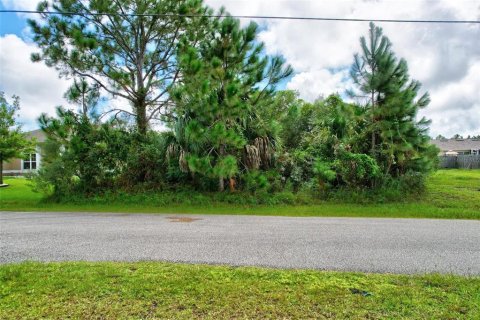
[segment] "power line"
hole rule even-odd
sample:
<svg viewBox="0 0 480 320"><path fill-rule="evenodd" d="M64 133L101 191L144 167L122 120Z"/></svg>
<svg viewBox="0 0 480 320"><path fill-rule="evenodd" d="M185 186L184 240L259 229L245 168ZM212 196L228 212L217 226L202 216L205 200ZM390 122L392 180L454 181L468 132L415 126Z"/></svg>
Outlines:
<svg viewBox="0 0 480 320"><path fill-rule="evenodd" d="M195 18L199 17L212 18L222 18L229 17L241 19L281 20L292 20L315 21L329 21L352 22L372 22L395 23L420 23L443 24L480 24L480 20L431 20L409 19L373 19L351 18L338 18L316 17L281 16L267 16L245 15L217 15L213 14L203 15L179 14L146 14L124 13L100 13L94 12L82 14L74 12L39 11L33 10L0 10L0 13L12 13L35 14L60 15L66 15L77 16L81 15L100 16L113 16L136 17L176 17Z"/></svg>

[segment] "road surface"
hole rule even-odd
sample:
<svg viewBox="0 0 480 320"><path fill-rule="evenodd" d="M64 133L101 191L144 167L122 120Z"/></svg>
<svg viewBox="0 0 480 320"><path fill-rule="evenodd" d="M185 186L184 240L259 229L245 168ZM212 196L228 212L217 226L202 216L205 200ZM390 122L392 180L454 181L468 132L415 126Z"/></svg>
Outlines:
<svg viewBox="0 0 480 320"><path fill-rule="evenodd" d="M348 218L311 218L211 215L184 215L168 214L162 215L90 213L30 213L0 212L0 263L13 263L27 260L46 261L84 260L91 261L131 261L154 260L193 263L219 264L273 267L389 273L450 273L466 275L480 275L480 221L450 220Z"/></svg>

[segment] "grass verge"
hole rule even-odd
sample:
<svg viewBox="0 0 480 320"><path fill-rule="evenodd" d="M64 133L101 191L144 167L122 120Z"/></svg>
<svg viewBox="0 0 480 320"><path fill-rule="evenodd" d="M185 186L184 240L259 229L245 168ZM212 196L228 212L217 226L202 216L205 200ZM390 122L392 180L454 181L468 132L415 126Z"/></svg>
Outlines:
<svg viewBox="0 0 480 320"><path fill-rule="evenodd" d="M42 195L32 192L25 179L6 179L10 187L0 189L0 210L15 211L79 211L102 212L151 213L241 214L252 215L313 216L362 217L419 218L468 219L480 219L480 170L440 170L428 178L426 194L419 199L394 203L362 204L342 203L329 201L308 205L254 205L216 202L207 204L203 203L199 204L187 197L184 202L167 203L169 202L158 203L147 197L128 198L118 201L108 201L98 198L89 202L77 203L55 203L42 200Z"/></svg>
<svg viewBox="0 0 480 320"><path fill-rule="evenodd" d="M397 275L262 269L146 262L138 263L102 263L69 262L65 263L26 263L0 266L0 319L74 318L119 319L224 319L265 318L370 319L477 319L480 315L480 279L446 275Z"/></svg>

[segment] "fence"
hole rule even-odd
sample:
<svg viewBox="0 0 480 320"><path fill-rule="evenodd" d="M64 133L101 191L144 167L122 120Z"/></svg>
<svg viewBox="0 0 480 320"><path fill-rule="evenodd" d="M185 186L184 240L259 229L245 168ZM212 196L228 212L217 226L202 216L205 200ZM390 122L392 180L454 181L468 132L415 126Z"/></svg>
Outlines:
<svg viewBox="0 0 480 320"><path fill-rule="evenodd" d="M439 164L440 168L451 168L474 169L480 169L480 155L459 155L457 156L440 156L440 162Z"/></svg>

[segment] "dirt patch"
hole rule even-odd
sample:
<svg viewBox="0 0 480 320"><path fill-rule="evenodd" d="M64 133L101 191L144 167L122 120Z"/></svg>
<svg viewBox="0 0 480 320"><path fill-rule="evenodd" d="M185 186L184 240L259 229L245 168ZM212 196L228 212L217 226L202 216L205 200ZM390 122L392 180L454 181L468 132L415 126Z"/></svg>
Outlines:
<svg viewBox="0 0 480 320"><path fill-rule="evenodd" d="M168 217L166 218L170 220L170 222L175 222L188 223L193 222L199 220L203 220L199 218L183 217Z"/></svg>

